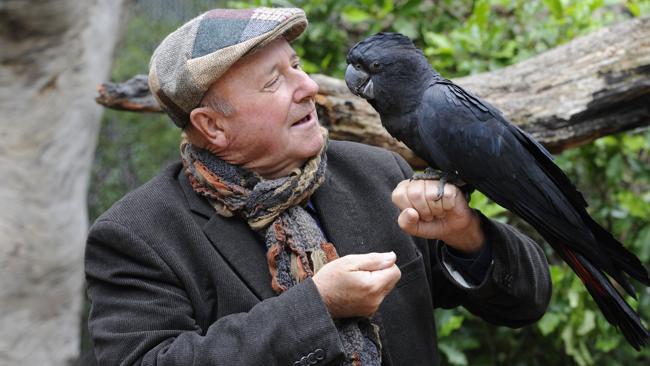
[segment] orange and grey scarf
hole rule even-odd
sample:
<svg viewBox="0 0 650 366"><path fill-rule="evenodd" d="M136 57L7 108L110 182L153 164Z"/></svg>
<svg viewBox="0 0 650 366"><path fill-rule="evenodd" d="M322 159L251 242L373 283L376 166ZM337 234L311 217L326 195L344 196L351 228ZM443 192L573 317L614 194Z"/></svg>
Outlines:
<svg viewBox="0 0 650 366"><path fill-rule="evenodd" d="M206 150L195 148L184 136L180 148L185 171L195 192L207 198L218 214L227 217L236 215L245 220L252 229L261 233L265 239L268 265L272 278L271 288L278 294L314 275L322 266L338 257L334 245L326 240L316 221L304 208L312 193L324 182L326 167L326 142L321 150L320 154L307 161L301 169L295 169L286 177L271 180L267 180L248 170L225 162ZM347 358L341 365L360 366L377 366L381 364L381 344L379 340L378 328L367 319L356 318L335 321ZM324 138L327 142L327 131L323 129Z"/></svg>

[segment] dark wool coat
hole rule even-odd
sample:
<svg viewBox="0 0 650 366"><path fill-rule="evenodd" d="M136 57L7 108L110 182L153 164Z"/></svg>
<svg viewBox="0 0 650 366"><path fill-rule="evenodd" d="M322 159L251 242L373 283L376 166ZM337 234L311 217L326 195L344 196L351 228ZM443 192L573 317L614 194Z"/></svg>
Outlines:
<svg viewBox="0 0 650 366"><path fill-rule="evenodd" d="M309 279L278 296L272 291L263 240L240 219L219 217L205 199L194 193L181 169L181 163L174 163L144 185L127 195L99 218L89 231L85 262L91 307L89 327L99 365L308 365L336 365L343 353L337 331L313 282ZM389 198L398 182L411 176L411 170L400 157L384 150L355 143L330 141L327 179L312 197L324 232L341 254L394 251L403 276L384 301L376 318L381 326L383 365L435 365L438 361L433 308L463 306L491 323L517 327L533 322L542 316L550 298L550 280L544 255L534 242L508 226L484 219L483 224L493 248L493 261L483 282L476 287L466 288L455 280L449 266L441 264L442 243L414 238L402 233L396 222L398 211Z"/></svg>

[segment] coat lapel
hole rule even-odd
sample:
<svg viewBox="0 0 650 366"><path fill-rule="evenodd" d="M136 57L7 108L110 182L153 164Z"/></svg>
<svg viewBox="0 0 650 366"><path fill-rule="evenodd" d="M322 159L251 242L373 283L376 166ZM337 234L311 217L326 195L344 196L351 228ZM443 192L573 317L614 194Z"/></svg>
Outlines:
<svg viewBox="0 0 650 366"><path fill-rule="evenodd" d="M255 296L260 300L275 296L271 286L271 278L268 268L263 240L249 228L247 224L238 218L225 218L218 215L206 200L195 193L185 175L181 172L179 179L191 210L203 219L198 220L206 236L214 247L223 257Z"/></svg>
<svg viewBox="0 0 650 366"><path fill-rule="evenodd" d="M228 262L233 269L247 285L252 292L261 300L271 297L276 295L271 287L271 277L269 272L264 243L260 236L251 230L245 222L237 218L223 218L215 214L203 228L206 235L216 249Z"/></svg>
<svg viewBox="0 0 650 366"><path fill-rule="evenodd" d="M329 170L326 180L320 188L313 194L312 199L324 232L328 241L332 242L336 247L338 255L341 256L360 252L357 244L363 243L363 239L361 227L362 223L358 204L356 204L357 198L344 185L339 174L334 170Z"/></svg>

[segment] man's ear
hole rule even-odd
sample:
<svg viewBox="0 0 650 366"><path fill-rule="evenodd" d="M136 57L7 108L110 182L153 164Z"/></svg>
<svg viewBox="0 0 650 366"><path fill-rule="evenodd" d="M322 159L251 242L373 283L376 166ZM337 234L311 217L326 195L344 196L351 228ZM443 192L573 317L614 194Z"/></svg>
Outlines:
<svg viewBox="0 0 650 366"><path fill-rule="evenodd" d="M190 112L190 121L197 133L209 144L218 149L225 148L228 144L227 136L224 130L224 117L219 113L208 107L197 107Z"/></svg>

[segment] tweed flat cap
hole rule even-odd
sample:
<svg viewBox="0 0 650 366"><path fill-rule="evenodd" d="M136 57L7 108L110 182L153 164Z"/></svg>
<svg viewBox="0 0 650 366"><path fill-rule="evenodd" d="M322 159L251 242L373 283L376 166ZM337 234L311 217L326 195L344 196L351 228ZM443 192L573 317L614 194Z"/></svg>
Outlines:
<svg viewBox="0 0 650 366"><path fill-rule="evenodd" d="M149 78L149 86L152 93L162 108L171 118L176 125L182 128L188 124L191 110L197 107L208 88L238 60L248 53L257 49L280 37L284 37L289 41L294 41L306 28L308 23L304 11L296 8L257 8L255 9L217 9L211 10L189 21L165 38L153 53L150 63Z"/></svg>

